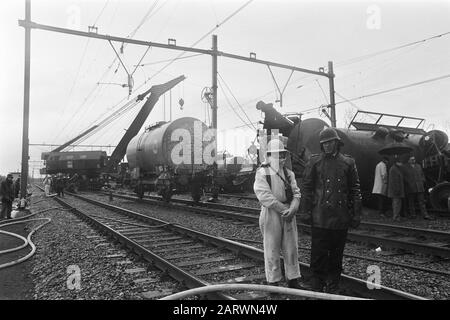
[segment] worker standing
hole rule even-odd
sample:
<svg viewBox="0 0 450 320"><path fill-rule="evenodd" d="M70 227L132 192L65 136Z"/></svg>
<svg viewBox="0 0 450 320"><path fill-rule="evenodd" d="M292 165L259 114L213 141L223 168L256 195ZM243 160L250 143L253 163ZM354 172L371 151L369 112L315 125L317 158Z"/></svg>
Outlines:
<svg viewBox="0 0 450 320"><path fill-rule="evenodd" d="M1 218L11 219L12 205L14 198L13 176L12 174L8 174L6 179L0 183L0 194L2 206L1 213Z"/></svg>
<svg viewBox="0 0 450 320"><path fill-rule="evenodd" d="M46 175L43 181L45 194L47 197L50 196L50 189L52 182L51 176L47 175Z"/></svg>
<svg viewBox="0 0 450 320"><path fill-rule="evenodd" d="M300 283L301 277L298 259L298 240L297 227L295 215L299 205L300 196L300 192L296 182L294 173L284 166L288 152L278 137L274 137L268 144L266 162L257 170L255 179L254 188L255 193L261 205L261 211L259 221L261 231L263 235L265 268L266 280L269 285L278 285L283 278L280 260L280 250L283 254L285 275L289 288L305 289L307 286Z"/></svg>
<svg viewBox="0 0 450 320"><path fill-rule="evenodd" d="M311 251L312 287L314 291L322 292L323 291L334 294L339 293L339 285L342 268L343 254L349 227L355 228L359 227L362 208L362 198L359 179L355 161L352 157L340 153L340 148L343 144L334 128L325 128L320 132L319 139L322 152L317 155L312 155L306 166L301 186L302 197L301 214L302 221L311 223L311 236L312 240Z"/></svg>
<svg viewBox="0 0 450 320"><path fill-rule="evenodd" d="M402 202L405 197L404 177L402 168L403 164L399 156L397 154L395 157L395 162L392 166L389 171L388 188L388 197L392 199L393 221L400 221L400 213L402 209Z"/></svg>
<svg viewBox="0 0 450 320"><path fill-rule="evenodd" d="M387 196L388 178L387 169L388 159L385 155L380 162L376 165L374 179L374 184L372 194L376 195L377 199L379 215L381 217L385 217L387 206Z"/></svg>
<svg viewBox="0 0 450 320"><path fill-rule="evenodd" d="M405 191L408 205L409 217L414 218L416 217L415 210L415 202L417 201L419 208L421 218L430 220L433 219L428 213L426 209L424 195L424 187L425 177L423 173L422 169L419 164L416 163L414 156L410 156L407 162L403 167L404 176L405 182Z"/></svg>

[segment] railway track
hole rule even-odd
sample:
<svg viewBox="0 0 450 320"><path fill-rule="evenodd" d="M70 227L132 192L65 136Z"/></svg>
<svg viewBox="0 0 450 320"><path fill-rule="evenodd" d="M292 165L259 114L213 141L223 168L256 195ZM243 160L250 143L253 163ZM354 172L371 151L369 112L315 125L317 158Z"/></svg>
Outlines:
<svg viewBox="0 0 450 320"><path fill-rule="evenodd" d="M55 198L60 204L71 209L76 214L129 249L168 274L188 288L192 288L220 283L263 283L264 277L264 254L262 250L236 242L199 232L157 219L129 210L78 195L72 195L77 199L88 203L96 207L95 214L80 209L59 198ZM369 290L366 281L343 275L342 284L345 295L376 299L391 299L400 300L424 299L418 296L383 286L378 289ZM229 295L225 295L221 293L212 293L208 298L221 299L259 299L264 298L264 294L257 294L237 292ZM301 273L308 278L309 272L309 265L300 262Z"/></svg>
<svg viewBox="0 0 450 320"><path fill-rule="evenodd" d="M416 253L434 256L444 259L450 258L450 233L448 232L427 229L413 228L395 225L370 222L361 222L361 227L348 231L348 239L352 241L397 250L407 253ZM251 223L258 223L260 209L206 202L195 202L190 200L180 199L172 199L170 203L162 201L160 197L154 196L146 196L142 199L138 199L136 196L114 193L113 196L133 201L142 201L154 205L169 207L179 208L183 210L226 218ZM311 226L298 222L298 229L309 234Z"/></svg>

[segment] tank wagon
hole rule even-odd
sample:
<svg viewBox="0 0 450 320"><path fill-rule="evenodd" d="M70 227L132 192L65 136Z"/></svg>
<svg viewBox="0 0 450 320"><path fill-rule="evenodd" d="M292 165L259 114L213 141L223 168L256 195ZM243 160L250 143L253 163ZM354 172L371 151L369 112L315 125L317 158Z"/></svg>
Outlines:
<svg viewBox="0 0 450 320"><path fill-rule="evenodd" d="M131 186L135 188L135 191L141 198L146 191L157 191L167 202L171 197L175 193L190 191L194 200L198 201L201 195L201 191L209 182L209 175L212 165L211 159L215 156L215 141L208 134L208 126L198 119L190 117L184 117L170 122L160 122L145 129L143 133L134 137L128 145L126 152L131 178Z"/></svg>

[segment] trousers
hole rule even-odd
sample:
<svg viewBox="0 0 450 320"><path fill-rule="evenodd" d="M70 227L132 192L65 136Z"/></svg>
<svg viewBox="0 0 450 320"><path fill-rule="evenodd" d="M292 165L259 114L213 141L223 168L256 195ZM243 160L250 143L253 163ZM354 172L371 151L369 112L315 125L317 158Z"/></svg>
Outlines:
<svg viewBox="0 0 450 320"><path fill-rule="evenodd" d="M328 282L338 286L342 269L342 263L343 255L348 229L337 230L312 227L311 238L312 236L311 253L312 285L314 290L322 291L327 281Z"/></svg>
<svg viewBox="0 0 450 320"><path fill-rule="evenodd" d="M301 277L298 259L298 239L296 219L295 216L289 223L282 219L280 214L265 207L261 212L259 220L260 228L263 235L265 268L266 280L270 283L281 281L283 277L280 258L280 253L283 255L285 275L288 281Z"/></svg>
<svg viewBox="0 0 450 320"><path fill-rule="evenodd" d="M384 195L380 194L376 194L377 199L377 203L379 214L385 214L388 208L388 198Z"/></svg>
<svg viewBox="0 0 450 320"><path fill-rule="evenodd" d="M400 217L400 215L402 207L402 198L392 198L393 216L394 219L396 219Z"/></svg>
<svg viewBox="0 0 450 320"><path fill-rule="evenodd" d="M12 201L8 201L2 200L1 217L4 218L11 218L12 206Z"/></svg>
<svg viewBox="0 0 450 320"><path fill-rule="evenodd" d="M420 214L422 217L428 215L425 204L424 194L421 192L417 192L419 193L411 193L407 195L409 216L415 216L415 202L417 199L418 207L419 205Z"/></svg>
<svg viewBox="0 0 450 320"><path fill-rule="evenodd" d="M45 185L44 187L46 197L47 196L51 195L50 194L50 185Z"/></svg>

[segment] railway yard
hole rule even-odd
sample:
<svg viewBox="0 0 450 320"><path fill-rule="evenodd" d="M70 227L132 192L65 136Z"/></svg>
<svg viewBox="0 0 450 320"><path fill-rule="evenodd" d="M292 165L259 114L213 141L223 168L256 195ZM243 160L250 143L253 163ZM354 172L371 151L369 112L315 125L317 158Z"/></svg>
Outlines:
<svg viewBox="0 0 450 320"><path fill-rule="evenodd" d="M147 315L164 319L255 315L282 319L303 315L306 300L366 300L439 301L450 300L450 116L448 82L450 78L448 1L419 2L353 1L286 1L222 0L56 1L9 0L0 3L0 27L6 31L5 46L13 49L1 54L5 66L1 106L0 202L0 300L105 300L140 301ZM345 315L390 314L383 308L366 308L362 314L343 304ZM336 309L313 305L315 318Z"/></svg>
<svg viewBox="0 0 450 320"><path fill-rule="evenodd" d="M33 235L32 241L36 247L36 253L25 263L30 270L30 288L22 298L46 299L160 299L191 288L214 284L264 284L264 269L261 233L257 221L257 202L250 196L224 196L219 203L202 202L196 205L180 196L168 203L155 196L145 196L142 200L126 192L105 192L68 194L63 198L45 198L44 193L36 187L32 198L34 218L50 218L51 222ZM408 226L375 220L367 213L359 231L351 230L344 254L343 295L373 299L448 299L450 286L449 257L449 218L443 217L433 221L410 221ZM251 300L256 299L306 299L283 292L276 294L247 289L226 291L186 297L186 299L198 299L202 298ZM308 226L299 223L299 260L303 276L308 276L310 241ZM381 289L368 289L369 266L379 266L381 277ZM70 285L71 270L79 270L79 283ZM30 222L20 225L29 231L42 222ZM21 249L21 255L28 253L29 249ZM6 263L4 254L0 264Z"/></svg>

